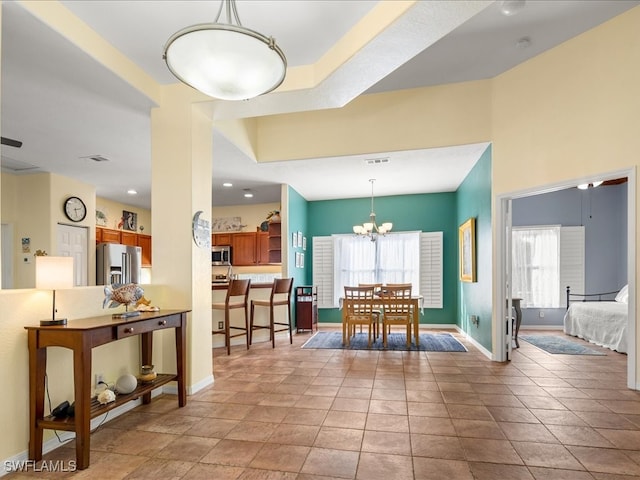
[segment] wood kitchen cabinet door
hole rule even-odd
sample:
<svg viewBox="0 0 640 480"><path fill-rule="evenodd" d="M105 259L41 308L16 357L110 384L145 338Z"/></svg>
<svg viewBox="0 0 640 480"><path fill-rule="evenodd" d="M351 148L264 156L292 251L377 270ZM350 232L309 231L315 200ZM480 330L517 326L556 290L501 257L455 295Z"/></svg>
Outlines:
<svg viewBox="0 0 640 480"><path fill-rule="evenodd" d="M232 264L235 266L248 266L255 265L257 260L256 256L257 240L256 232L242 232L240 233L234 233L232 237Z"/></svg>
<svg viewBox="0 0 640 480"><path fill-rule="evenodd" d="M227 246L232 245L232 234L226 233L215 233L213 234L212 235L212 246Z"/></svg>
<svg viewBox="0 0 640 480"><path fill-rule="evenodd" d="M118 230L106 229L102 228L100 236L101 236L101 242L108 243L121 243L121 232ZM95 236L98 237L98 232Z"/></svg>
<svg viewBox="0 0 640 480"><path fill-rule="evenodd" d="M132 232L128 232L122 231L121 234L121 243L125 245L133 246L137 246L137 239L138 235L136 233Z"/></svg>
<svg viewBox="0 0 640 480"><path fill-rule="evenodd" d="M257 264L269 264L269 232L257 232Z"/></svg>
<svg viewBox="0 0 640 480"><path fill-rule="evenodd" d="M137 234L137 246L141 246L141 265L144 267L149 267L153 264L151 263L152 255L152 237L149 235Z"/></svg>

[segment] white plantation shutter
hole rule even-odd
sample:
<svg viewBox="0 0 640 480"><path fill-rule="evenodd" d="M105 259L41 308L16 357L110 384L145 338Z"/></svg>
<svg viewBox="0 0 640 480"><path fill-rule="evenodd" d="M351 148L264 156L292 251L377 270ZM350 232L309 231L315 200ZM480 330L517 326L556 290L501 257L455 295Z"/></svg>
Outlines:
<svg viewBox="0 0 640 480"><path fill-rule="evenodd" d="M420 294L424 297L423 304L425 308L443 308L443 232L429 232L420 234Z"/></svg>
<svg viewBox="0 0 640 480"><path fill-rule="evenodd" d="M318 299L318 308L338 308L334 303L333 286L334 271L333 256L333 241L331 236L325 237L313 237L312 241L313 255L313 262L312 264L313 272L312 284L317 287Z"/></svg>
<svg viewBox="0 0 640 480"><path fill-rule="evenodd" d="M561 227L560 232L560 297L561 307L564 303L566 298L566 287L570 285L572 293L585 294L585 230L584 226L574 226L572 227Z"/></svg>
<svg viewBox="0 0 640 480"><path fill-rule="evenodd" d="M424 308L443 308L443 232L428 232L420 234L420 255L419 292L424 298ZM312 241L313 249L313 283L318 289L318 308L338 308L334 296L335 271L334 260L334 246L333 237L327 236L325 237L313 237Z"/></svg>

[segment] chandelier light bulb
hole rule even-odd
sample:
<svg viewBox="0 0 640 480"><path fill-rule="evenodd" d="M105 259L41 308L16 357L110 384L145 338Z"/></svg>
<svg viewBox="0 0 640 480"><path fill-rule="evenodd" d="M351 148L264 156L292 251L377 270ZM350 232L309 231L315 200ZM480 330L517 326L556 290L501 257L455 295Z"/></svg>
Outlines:
<svg viewBox="0 0 640 480"><path fill-rule="evenodd" d="M357 235L369 238L371 241L375 241L378 235L384 235L390 231L391 231L393 224L390 222L386 222L379 226L376 224L376 215L374 209L374 204L373 185L376 179L370 179L371 187L371 209L368 222L365 222L361 225L353 225L353 232Z"/></svg>

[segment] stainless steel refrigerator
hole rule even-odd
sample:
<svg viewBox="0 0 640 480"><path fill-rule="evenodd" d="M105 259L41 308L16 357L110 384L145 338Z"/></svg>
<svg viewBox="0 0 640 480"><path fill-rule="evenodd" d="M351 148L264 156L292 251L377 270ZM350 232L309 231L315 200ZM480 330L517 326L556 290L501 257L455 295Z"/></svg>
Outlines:
<svg viewBox="0 0 640 480"><path fill-rule="evenodd" d="M101 243L97 245L96 285L104 285L134 283L139 283L141 279L141 247L109 243Z"/></svg>

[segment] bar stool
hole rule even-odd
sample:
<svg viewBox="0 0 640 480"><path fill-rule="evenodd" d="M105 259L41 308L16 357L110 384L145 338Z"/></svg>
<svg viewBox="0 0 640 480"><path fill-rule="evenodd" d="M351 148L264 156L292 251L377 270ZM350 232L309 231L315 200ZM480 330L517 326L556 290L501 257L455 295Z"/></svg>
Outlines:
<svg viewBox="0 0 640 480"><path fill-rule="evenodd" d="M225 314L224 329L213 329L211 334L223 334L225 337L225 345L227 349L227 354L230 355L230 339L243 335L247 336L246 341L247 349L249 349L250 342L249 339L248 316L248 299L250 287L250 279L240 280L232 279L229 284L225 301L224 303L212 303L212 310L224 310ZM244 327L230 326L230 311L234 309L244 309ZM230 329L241 330L241 332L231 335Z"/></svg>
<svg viewBox="0 0 640 480"><path fill-rule="evenodd" d="M251 300L251 307L249 336L249 344L252 344L252 335L254 330L263 329L270 329L270 339L272 342L272 348L275 348L275 333L288 330L289 332L290 343L292 344L291 304L291 295L293 283L293 278L287 278L283 279L274 279L274 280L269 300ZM256 306L269 307L269 325L258 325L254 324L254 312ZM287 310L287 323L275 321L274 306L286 306ZM287 326L287 328L276 329L275 325L283 326Z"/></svg>

